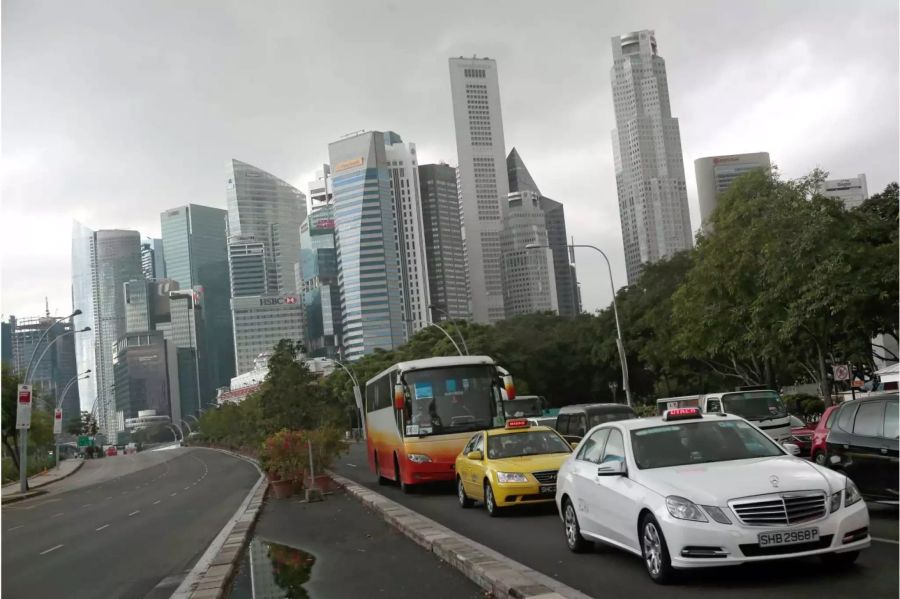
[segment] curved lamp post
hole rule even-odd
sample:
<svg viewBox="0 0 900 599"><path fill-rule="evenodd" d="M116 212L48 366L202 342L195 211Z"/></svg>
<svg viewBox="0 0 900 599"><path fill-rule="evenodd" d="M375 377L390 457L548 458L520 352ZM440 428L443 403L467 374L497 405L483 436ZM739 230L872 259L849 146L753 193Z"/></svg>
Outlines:
<svg viewBox="0 0 900 599"><path fill-rule="evenodd" d="M469 355L469 351L465 339L459 326L454 323L454 326L459 337L463 345L464 350L466 355ZM449 322L450 318L449 313L445 310L432 304L427 307L432 310L440 313L444 315Z"/></svg>
<svg viewBox="0 0 900 599"><path fill-rule="evenodd" d="M435 322L431 322L428 326L432 326L437 328L448 338L455 348L460 356L464 355L462 351L459 346L450 334L442 327Z"/></svg>
<svg viewBox="0 0 900 599"><path fill-rule="evenodd" d="M627 363L619 318L617 310L616 297L616 292L613 279L610 262L606 254L600 249L593 245L579 244L571 244L566 246L570 248L590 248L600 253L606 262L612 294L612 302L617 333L617 344L623 380L623 386L626 396L627 405L632 407L632 398L628 373ZM547 248L552 249L552 246L541 244L526 244L525 250Z"/></svg>
<svg viewBox="0 0 900 599"><path fill-rule="evenodd" d="M70 388L79 380L83 380L90 377L91 369L87 369L86 371L77 375L68 381L56 405L56 409L60 409ZM59 446L58 439L55 444L55 462L56 460L55 468L59 469Z"/></svg>
<svg viewBox="0 0 900 599"><path fill-rule="evenodd" d="M363 439L367 438L367 434L363 409L362 394L359 382L351 369L339 360L332 358L326 358L331 362L338 365L350 378L353 385L354 396L359 415L359 419L363 434Z"/></svg>

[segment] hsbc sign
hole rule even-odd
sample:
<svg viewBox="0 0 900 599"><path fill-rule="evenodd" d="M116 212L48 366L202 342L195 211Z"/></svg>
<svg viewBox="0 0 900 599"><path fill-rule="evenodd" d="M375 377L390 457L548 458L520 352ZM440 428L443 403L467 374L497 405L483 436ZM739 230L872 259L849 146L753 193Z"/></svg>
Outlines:
<svg viewBox="0 0 900 599"><path fill-rule="evenodd" d="M276 297L259 297L259 305L263 306L280 305L291 305L299 303L297 297L292 295Z"/></svg>

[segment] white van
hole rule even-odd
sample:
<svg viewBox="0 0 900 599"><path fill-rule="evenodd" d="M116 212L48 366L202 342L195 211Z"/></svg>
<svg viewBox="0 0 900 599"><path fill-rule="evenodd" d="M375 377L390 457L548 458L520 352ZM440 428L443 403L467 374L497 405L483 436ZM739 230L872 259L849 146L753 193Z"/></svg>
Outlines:
<svg viewBox="0 0 900 599"><path fill-rule="evenodd" d="M783 443L792 441L789 415L779 393L773 390L740 390L731 392L718 392L709 394L664 398L657 400L657 411L661 415L665 410L682 407L699 407L703 413L726 413L738 415L754 424L777 442Z"/></svg>

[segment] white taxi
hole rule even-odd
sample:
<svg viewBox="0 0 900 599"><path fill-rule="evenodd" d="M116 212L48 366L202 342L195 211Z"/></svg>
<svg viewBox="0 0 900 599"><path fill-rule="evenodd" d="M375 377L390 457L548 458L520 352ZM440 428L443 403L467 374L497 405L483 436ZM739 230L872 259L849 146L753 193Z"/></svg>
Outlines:
<svg viewBox="0 0 900 599"><path fill-rule="evenodd" d="M563 520L567 546L576 553L584 550L594 541L601 541L642 556L651 579L659 583L670 582L677 569L726 565L819 554L830 565L850 565L870 543L868 511L855 484L842 474L789 455L787 451L741 417L723 414L702 415L697 407L669 410L661 417L608 422L590 430L577 450L563 463L558 475L556 502Z"/></svg>

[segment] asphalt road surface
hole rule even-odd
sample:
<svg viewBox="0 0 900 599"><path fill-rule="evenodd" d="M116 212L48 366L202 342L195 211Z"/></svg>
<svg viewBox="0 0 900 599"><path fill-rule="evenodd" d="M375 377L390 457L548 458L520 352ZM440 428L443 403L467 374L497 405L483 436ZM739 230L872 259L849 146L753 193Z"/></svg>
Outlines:
<svg viewBox="0 0 900 599"><path fill-rule="evenodd" d="M82 486L78 480L81 472L57 484L71 487L4 507L2 511L2 598L66 597L71 598L105 597L116 598L169 597L189 570L239 506L258 477L258 471L247 462L217 451L186 448L99 459L86 473L89 484Z"/></svg>
<svg viewBox="0 0 900 599"><path fill-rule="evenodd" d="M828 571L817 558L809 558L689 571L683 574L679 583L664 590L650 580L640 558L611 547L598 545L594 552L578 555L569 552L565 545L563 528L554 506L520 509L500 518L490 518L482 507L464 510L459 507L453 485L430 486L406 496L395 486L380 486L367 464L364 444L354 444L347 455L340 459L334 470L448 527L505 555L594 597L722 597L809 598L813 599L855 597L896 599L898 595L898 552L897 537L898 515L896 506L870 506L871 533L884 541L874 541L871 548L863 552L854 567L844 571Z"/></svg>

